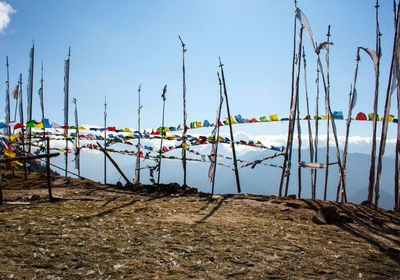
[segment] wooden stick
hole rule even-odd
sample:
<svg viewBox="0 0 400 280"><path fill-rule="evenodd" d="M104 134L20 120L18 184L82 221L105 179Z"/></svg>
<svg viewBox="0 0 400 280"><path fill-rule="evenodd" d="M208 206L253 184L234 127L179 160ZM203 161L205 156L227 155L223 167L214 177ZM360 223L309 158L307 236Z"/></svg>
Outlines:
<svg viewBox="0 0 400 280"><path fill-rule="evenodd" d="M47 176L47 180L48 192L50 201L53 201L51 186L50 170L50 139L51 138L47 137L47 155L49 155L47 158L46 163Z"/></svg>
<svg viewBox="0 0 400 280"><path fill-rule="evenodd" d="M306 66L306 61L305 56L304 45L303 48L303 59L304 75L305 95L306 99L307 119L308 130L309 146L310 157L310 161L313 162L314 156L313 143L311 127L309 107L308 91L307 86ZM314 173L314 169L310 169L311 183L311 189L313 185Z"/></svg>
<svg viewBox="0 0 400 280"><path fill-rule="evenodd" d="M233 160L235 176L237 188L237 192L241 194L241 190L239 176L237 165L237 162L235 149L234 140L232 128L231 118L227 93L225 80L224 76L223 65L220 58L219 59L220 64L219 66L221 69L221 73L225 98L226 102L228 118L229 127L230 129L231 145L233 156Z"/></svg>
<svg viewBox="0 0 400 280"><path fill-rule="evenodd" d="M324 193L324 200L327 200L327 190L329 171L329 125L330 125L329 121L330 115L329 116L328 99L328 95L329 97L325 86L325 110L327 119L326 138L327 136L326 143L326 165L327 167L325 173ZM327 36L327 41L329 45L330 33L330 26L329 24ZM327 68L329 67L328 60L327 62ZM328 48L327 52L329 50Z"/></svg>
<svg viewBox="0 0 400 280"><path fill-rule="evenodd" d="M106 147L107 135L107 108L106 97L105 95L104 112L104 147ZM104 154L104 183L106 186L107 182L107 173L106 160L107 158L105 152Z"/></svg>
<svg viewBox="0 0 400 280"><path fill-rule="evenodd" d="M348 141L350 129L351 120L352 116L352 110L354 106L356 91L356 86L358 71L358 67L360 59L359 53L360 49L358 47L356 57L356 66L354 75L353 86L351 90L350 89L349 100L348 116L346 124L346 132L344 148L342 158L343 159L342 164L342 169L344 172L344 177L343 179L345 183L347 174L346 171L346 166L348 147ZM342 180L339 180L337 188L337 192L339 192L342 184Z"/></svg>
<svg viewBox="0 0 400 280"><path fill-rule="evenodd" d="M65 91L64 110L66 110L65 114L64 115L64 126L68 126L68 122L69 104L69 75L70 59L71 51L70 53L70 48L69 46L68 60L66 61L67 71L65 74L66 75L65 80ZM66 136L66 144L65 163L65 177L67 177L68 173L68 129L64 129L64 133Z"/></svg>
<svg viewBox="0 0 400 280"><path fill-rule="evenodd" d="M216 146L214 159L215 161L215 167L213 171L213 175L212 188L211 196L215 195L214 194L215 179L216 173L216 168L218 148L219 140L218 142L219 136L219 126L221 110L222 102L221 103L222 97L222 83L218 71L217 74L219 83L220 95L220 103L218 108L219 108L218 112L219 112L215 125L217 128L217 132L215 142L216 140Z"/></svg>
<svg viewBox="0 0 400 280"><path fill-rule="evenodd" d="M138 188L140 185L140 148L141 142L140 137L138 137L137 152L136 162L135 173L135 184ZM141 85L140 83L138 90L138 130L140 134L140 120L141 102L140 97L141 89Z"/></svg>
<svg viewBox="0 0 400 280"><path fill-rule="evenodd" d="M162 157L162 149L164 133L164 125L165 107L165 103L166 99L165 95L167 91L167 85L165 85L163 89L163 93L161 97L162 97L163 101L163 105L162 120L161 132L160 133L161 135L160 148L159 152L160 156L158 168L158 175L157 184L161 183L160 182L161 165Z"/></svg>
<svg viewBox="0 0 400 280"><path fill-rule="evenodd" d="M122 171L119 167L118 165L112 158L105 149L106 148L103 148L97 141L96 143L103 152L115 167L120 174L125 180L128 183L126 184L131 184L131 182L129 180Z"/></svg>
<svg viewBox="0 0 400 280"><path fill-rule="evenodd" d="M317 89L316 98L316 111L315 130L315 137L314 141L315 151L315 158L314 162L317 163L318 161L318 138L319 118L319 73L320 71L317 65L317 74L316 85ZM312 189L312 199L316 199L316 190L317 174L317 170L314 170L314 179Z"/></svg>
<svg viewBox="0 0 400 280"><path fill-rule="evenodd" d="M187 125L186 124L187 119L186 108L186 91L185 70L185 56L187 49L185 49L185 45L182 40L180 36L178 34L178 37L181 43L182 49L182 69L183 89L183 125L182 144L184 145L186 142ZM185 186L187 185L186 180L186 150L184 147L182 150L182 155L183 175L183 185Z"/></svg>
<svg viewBox="0 0 400 280"><path fill-rule="evenodd" d="M286 176L288 181L289 175L287 170L288 154L288 150L290 138L290 133L291 121L289 118L288 129L288 134L285 152L282 171L281 176L279 188L279 197L283 196L282 195L282 191L284 179ZM293 46L292 68L291 92L290 103L290 108L291 110L293 105L294 91L294 69L295 65L296 49L296 26L297 20L295 15L294 19ZM295 11L296 9L296 4L297 4L296 0L294 1L295 5Z"/></svg>
<svg viewBox="0 0 400 280"><path fill-rule="evenodd" d="M300 200L301 196L302 185L301 178L301 168L300 164L301 160L301 148L302 144L301 137L300 116L299 111L299 104L300 102L298 100L297 105L297 118L296 116L297 122L297 127L298 145L298 197ZM286 197L286 194L285 195Z"/></svg>
<svg viewBox="0 0 400 280"><path fill-rule="evenodd" d="M36 159L47 158L55 157L60 155L60 153L48 153L50 154L36 155L21 156L10 158L0 158L0 163L4 163L16 161L23 161Z"/></svg>
<svg viewBox="0 0 400 280"><path fill-rule="evenodd" d="M9 80L9 69L8 56L6 56L6 61L7 73L6 90L6 98L7 108L6 106L7 114L7 120L6 118L7 125L10 121L10 97ZM6 130L8 136L12 135L11 134L11 129L9 126Z"/></svg>
<svg viewBox="0 0 400 280"><path fill-rule="evenodd" d="M286 181L285 192L285 196L289 195L288 194L289 179L291 166L292 145L293 143L294 126L296 119L296 113L298 105L299 99L299 82L301 61L302 39L303 31L304 27L302 26L300 29L299 37L298 54L296 65L296 79L294 91L294 97L289 119L290 124L288 138L289 138L287 150L289 154L288 155L288 172Z"/></svg>
<svg viewBox="0 0 400 280"><path fill-rule="evenodd" d="M373 130L372 141L371 156L370 169L369 178L368 195L368 199L372 204L373 194L373 190L375 179L375 172L376 150L376 134L378 117L377 114L378 101L379 83L379 77L380 73L379 69L381 53L380 48L380 40L381 34L379 28L378 14L379 4L377 0L375 8L376 8L376 52L378 57L377 68L375 71L375 89L373 110Z"/></svg>
<svg viewBox="0 0 400 280"><path fill-rule="evenodd" d="M23 107L22 88L22 74L20 74L19 86L20 94L20 107L20 123L23 124L24 122ZM25 156L25 140L24 129L22 126L21 130L22 140L22 147L23 153ZM24 160L23 164L24 168L24 177L25 181L27 178L27 174L26 163Z"/></svg>
<svg viewBox="0 0 400 280"><path fill-rule="evenodd" d="M384 156L386 141L386 137L388 126L388 119L390 111L391 99L391 89L392 79L392 75L394 67L397 50L399 42L398 34L399 32L399 20L400 2L397 10L396 22L395 35L393 49L392 58L387 91L386 95L384 115L379 151L378 155L377 172L375 187L375 208L378 208L380 184L380 180L382 168L383 154Z"/></svg>

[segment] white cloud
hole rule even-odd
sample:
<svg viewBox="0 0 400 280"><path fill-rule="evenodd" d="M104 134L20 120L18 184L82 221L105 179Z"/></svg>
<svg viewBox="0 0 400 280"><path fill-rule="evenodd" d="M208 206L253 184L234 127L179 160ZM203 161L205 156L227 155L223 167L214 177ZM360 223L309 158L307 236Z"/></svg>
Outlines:
<svg viewBox="0 0 400 280"><path fill-rule="evenodd" d="M10 15L13 13L15 13L15 11L8 3L1 1L0 2L0 32L2 32L8 25L10 21Z"/></svg>

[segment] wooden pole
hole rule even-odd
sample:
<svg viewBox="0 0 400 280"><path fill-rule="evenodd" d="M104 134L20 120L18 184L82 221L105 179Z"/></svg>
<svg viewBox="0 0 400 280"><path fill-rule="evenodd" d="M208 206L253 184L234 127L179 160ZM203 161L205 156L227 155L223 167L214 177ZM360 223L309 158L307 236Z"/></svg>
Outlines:
<svg viewBox="0 0 400 280"><path fill-rule="evenodd" d="M75 158L76 164L78 171L78 177L80 180L80 149L79 132L79 128L78 130L79 125L78 116L77 103L77 99L75 98L73 98L73 102L75 106L75 117L76 135L75 145L76 151L76 156Z"/></svg>
<svg viewBox="0 0 400 280"><path fill-rule="evenodd" d="M376 150L376 134L378 117L377 114L378 101L379 83L379 79L380 71L379 69L381 53L380 46L380 39L381 35L379 27L378 14L379 4L377 0L375 5L376 11L376 52L378 60L377 61L377 66L375 70L375 89L373 110L373 132L372 139L371 156L370 169L369 178L368 195L368 199L372 204L373 195L373 191L375 179L375 172Z"/></svg>
<svg viewBox="0 0 400 280"><path fill-rule="evenodd" d="M223 68L223 65L219 56L219 60L220 64L219 66L221 70L222 81L223 83L224 94L226 102L228 118L229 127L230 129L231 145L233 157L234 170L237 188L237 192L241 194L241 190L239 176L237 165L237 162L235 149L234 140L232 127L231 118L229 107L228 97L227 94L226 85Z"/></svg>
<svg viewBox="0 0 400 280"><path fill-rule="evenodd" d="M161 137L159 154L160 156L158 168L158 175L157 184L161 183L160 182L161 163L162 159L162 149L164 134L165 134L164 129L164 123L165 109L165 105L166 97L165 95L167 91L167 85L165 85L163 89L163 93L161 97L162 97L163 101L163 105L162 120L161 133L160 131Z"/></svg>
<svg viewBox="0 0 400 280"><path fill-rule="evenodd" d="M307 119L308 130L309 146L310 157L310 161L313 162L314 157L313 142L312 136L310 116L309 103L308 93L307 82L306 67L306 63L304 47L303 48L303 59L304 75L305 95L306 99ZM311 181L310 180L311 184L310 185L312 189L313 183L314 173L314 169L311 169L310 171Z"/></svg>
<svg viewBox="0 0 400 280"><path fill-rule="evenodd" d="M71 53L70 50L70 46L69 48L68 59L66 63L66 67L67 67L65 75L66 75L65 80L65 93L64 108L65 112L64 117L64 126L68 126L68 122L69 104L69 78L70 58ZM68 138L69 130L65 128L64 132L66 139L66 143L65 162L65 177L69 176L68 175Z"/></svg>
<svg viewBox="0 0 400 280"><path fill-rule="evenodd" d="M130 185L131 183L129 180L122 171L119 167L118 165L112 158L105 149L106 148L103 148L97 141L96 143L99 147L101 150L107 157L115 167L120 174L125 180L127 183L128 184Z"/></svg>
<svg viewBox="0 0 400 280"><path fill-rule="evenodd" d="M299 104L300 102L298 100L297 105L297 118L296 116L297 122L296 120L297 126L298 145L298 197L300 200L301 196L302 185L301 178L302 178L301 173L301 168L300 164L301 160L301 148L302 144L301 137L300 115L299 110ZM287 193L285 191L285 197Z"/></svg>
<svg viewBox="0 0 400 280"><path fill-rule="evenodd" d="M45 146L47 142L46 141L46 130L44 126L44 103L43 96L44 92L43 83L44 83L43 76L43 61L41 61L41 81L40 79L41 88L39 89L40 95L41 109L42 115L43 133L43 146Z"/></svg>
<svg viewBox="0 0 400 280"><path fill-rule="evenodd" d="M47 154L49 157L47 157L46 161L47 179L48 192L50 201L53 201L53 199L51 187L50 169L50 141L49 137L47 137L47 138Z"/></svg>
<svg viewBox="0 0 400 280"><path fill-rule="evenodd" d="M135 171L135 184L138 188L140 185L140 153L141 149L140 144L141 146L141 140L139 135L138 139L137 150L136 164ZM141 101L140 97L141 91L141 85L140 83L138 90L138 130L140 135L140 128L141 130L140 121L140 114L142 106L141 105Z"/></svg>
<svg viewBox="0 0 400 280"><path fill-rule="evenodd" d="M294 97L289 119L290 124L289 128L289 132L288 136L289 140L288 142L289 144L287 148L289 154L288 155L288 172L286 181L285 192L285 196L289 195L288 194L289 180L291 165L291 160L294 130L294 125L296 121L296 112L298 107L299 99L299 83L301 64L302 39L303 32L304 26L300 27L299 39L298 52L296 64L296 79L294 91Z"/></svg>
<svg viewBox="0 0 400 280"><path fill-rule="evenodd" d="M104 147L106 147L107 135L107 108L106 97L105 95L104 112ZM107 183L107 176L106 159L107 161L106 153L104 153L104 185L108 184Z"/></svg>
<svg viewBox="0 0 400 280"><path fill-rule="evenodd" d="M215 158L215 165L217 162L218 147L219 141L218 142L219 136L219 126L221 111L222 102L221 101L223 97L222 96L222 83L218 71L217 74L219 83L220 97L220 103L218 109L218 114L219 112L215 125L217 129L216 140L215 138L216 144L215 155L214 160ZM212 191L211 195L213 196L214 192L215 181L216 171L216 165L213 171Z"/></svg>
<svg viewBox="0 0 400 280"><path fill-rule="evenodd" d="M24 124L23 106L22 89L22 74L20 74L19 85L20 94L19 95L20 101L19 105L20 109L20 123L23 124ZM26 153L25 150L25 140L24 127L21 127L22 145L23 155L27 154ZM27 178L27 174L26 163L24 160L23 164L24 168L24 177L25 181Z"/></svg>
<svg viewBox="0 0 400 280"><path fill-rule="evenodd" d="M397 136L395 158L395 176L394 181L395 179L394 196L395 204L394 209L397 213L398 212L400 211L400 194L399 190L400 178L400 174L399 170L400 166L399 162L400 144L400 127L398 124L397 127ZM400 86L398 83L397 86L397 106L398 114L397 119L400 120ZM396 3L394 0L394 12L395 22L397 21L396 16Z"/></svg>
<svg viewBox="0 0 400 280"><path fill-rule="evenodd" d="M383 154L384 156L386 141L386 137L388 126L388 119L390 111L391 99L391 89L392 79L392 74L394 69L394 65L398 62L394 60L398 57L397 56L399 40L398 35L399 37L399 20L400 2L397 9L396 22L395 35L393 49L392 58L387 91L386 95L384 115L379 151L378 155L377 172L375 187L375 207L377 210L379 200L380 180L382 168Z"/></svg>
<svg viewBox="0 0 400 280"><path fill-rule="evenodd" d="M315 158L314 162L317 163L318 161L318 142L319 114L319 73L320 71L318 65L317 68L317 73L316 86L317 90L316 97L316 111L315 130L315 137L314 141L315 153ZM312 199L316 199L316 193L317 173L317 169L315 169L314 172L314 177L312 189Z"/></svg>
<svg viewBox="0 0 400 280"><path fill-rule="evenodd" d="M358 67L360 59L359 52L360 49L358 47L356 57L356 66L355 70L353 83L353 87L350 91L349 97L349 101L348 116L346 124L346 132L344 148L342 158L343 159L342 164L342 169L344 172L344 177L343 179L345 183L346 181L346 174L347 176L346 169L347 154L348 148L348 141L350 129L351 120L352 116L352 110L355 104L354 104L356 96L356 86L358 71ZM343 181L339 180L337 188L337 192L339 192L341 187L342 182Z"/></svg>
<svg viewBox="0 0 400 280"><path fill-rule="evenodd" d="M285 153L284 158L282 171L279 188L279 197L283 196L282 195L282 191L284 179L286 176L288 181L289 177L289 172L287 171L288 155L288 150L290 138L291 119L289 119L288 130L288 134ZM293 42L293 49L292 66L292 70L291 91L290 104L290 108L291 110L293 105L294 87L294 69L295 65L296 49L296 26L297 20L295 15L294 19L294 23ZM296 0L294 1L295 7L295 11L297 7L297 3Z"/></svg>
<svg viewBox="0 0 400 280"><path fill-rule="evenodd" d="M325 86L325 109L327 121L326 128L326 167L325 174L324 193L324 200L327 200L327 190L329 171L329 123L329 117L330 119L328 104L328 95ZM327 36L327 41L329 45L330 33L330 26L329 24ZM329 64L328 65L329 59L327 62L327 68ZM328 54L327 57L329 58Z"/></svg>
<svg viewBox="0 0 400 280"><path fill-rule="evenodd" d="M187 49L185 49L185 45L182 40L180 36L178 34L178 37L181 43L182 49L182 68L183 88L183 128L182 141L183 147L182 151L182 155L183 175L184 173L183 181L183 185L185 186L187 185L186 180L187 175L186 170L186 150L184 146L185 146L186 140L187 126L186 121L187 123L186 102L186 91L185 70L185 61L186 53Z"/></svg>
<svg viewBox="0 0 400 280"><path fill-rule="evenodd" d="M322 64L319 55L321 47L322 46L318 46L320 47L317 47L316 51L318 58L318 65L320 69L325 93L326 101L326 106L328 110L328 112L327 119L331 119L332 130L334 138L336 150L337 162L334 164L337 164L339 168L339 172L342 182L342 187L343 197L345 201L347 201L346 192L346 188L344 180L344 172L342 169L339 147L336 128L334 120L330 106L329 87L329 79L327 84L326 80L325 82L325 77L323 71ZM326 45L325 44L331 45L329 44L332 44L328 41L320 45ZM329 67L327 67L327 80L329 77L328 73L329 71ZM329 26L328 30L328 34L329 34L330 26ZM327 66L329 66L329 63L327 63ZM338 199L338 193L337 195L337 201ZM326 166L328 167L330 164ZM325 193L326 195L326 190Z"/></svg>
<svg viewBox="0 0 400 280"><path fill-rule="evenodd" d="M32 114L33 94L33 83L34 63L34 43L31 50L31 60L29 77L28 81L31 83L27 85L28 87L29 92L28 93L30 101L28 112L27 121L32 121ZM28 130L29 136L28 152L30 155L31 151L31 139L32 135L31 131L32 131L30 126ZM29 173L31 169L29 166Z"/></svg>
<svg viewBox="0 0 400 280"><path fill-rule="evenodd" d="M8 56L6 56L6 61L7 73L6 90L6 100L7 108L6 106L7 114L7 120L6 118L7 125L10 121L10 97L9 80L9 69ZM11 129L9 126L6 130L6 132L8 135L9 137L11 134Z"/></svg>

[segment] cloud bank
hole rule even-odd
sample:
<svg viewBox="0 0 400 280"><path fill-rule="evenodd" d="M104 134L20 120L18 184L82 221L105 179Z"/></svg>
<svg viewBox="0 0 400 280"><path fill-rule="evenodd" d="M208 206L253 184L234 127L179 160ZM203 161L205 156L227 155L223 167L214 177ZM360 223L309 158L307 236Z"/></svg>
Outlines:
<svg viewBox="0 0 400 280"><path fill-rule="evenodd" d="M10 21L10 15L13 13L15 13L15 10L7 3L3 1L0 1L0 32L3 32L8 25Z"/></svg>

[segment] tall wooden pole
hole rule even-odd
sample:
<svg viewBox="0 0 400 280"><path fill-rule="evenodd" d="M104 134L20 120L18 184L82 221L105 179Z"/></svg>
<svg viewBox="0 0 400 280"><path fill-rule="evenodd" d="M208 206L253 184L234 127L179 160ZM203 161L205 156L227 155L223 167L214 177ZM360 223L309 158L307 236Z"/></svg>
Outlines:
<svg viewBox="0 0 400 280"><path fill-rule="evenodd" d="M40 84L39 95L41 107L42 116L43 132L43 145L45 148L47 143L46 138L46 130L44 126L44 102L43 97L44 91L43 84L44 86L43 73L43 61L41 61L41 77Z"/></svg>
<svg viewBox="0 0 400 280"><path fill-rule="evenodd" d="M289 135L290 135L291 119L289 120L288 129L288 134L285 153L284 158L282 171L279 188L279 197L283 196L282 195L282 190L284 179L286 176L288 181L290 173L287 170L288 158L288 154L289 150L288 150L290 138ZM294 69L295 65L296 49L296 26L297 20L295 15L294 19L294 23L293 42L293 49L292 66L292 70L291 91L290 104L290 108L291 110L293 105L294 87ZM297 6L297 2L296 0L294 1L295 9L296 11ZM290 171L290 166L289 169Z"/></svg>
<svg viewBox="0 0 400 280"><path fill-rule="evenodd" d="M136 166L135 169L135 184L138 188L140 185L140 155L141 149L140 128L141 130L140 121L140 114L142 106L141 105L141 101L140 97L141 93L141 85L140 83L138 90L138 128L139 134L137 148Z"/></svg>
<svg viewBox="0 0 400 280"><path fill-rule="evenodd" d="M64 83L65 81L64 89L65 93L64 102L64 111L65 109L64 116L64 126L68 127L68 123L69 105L69 77L70 59L71 51L70 53L70 48L69 46L68 58L65 65L65 78ZM69 130L65 128L64 133L66 138L66 142L65 163L65 177L69 176L68 175L68 143L69 139L68 138Z"/></svg>
<svg viewBox="0 0 400 280"><path fill-rule="evenodd" d="M315 130L315 137L314 142L315 152L314 156L315 156L314 162L317 163L318 161L318 142L319 114L319 75L320 71L318 65L317 67L317 71L316 86L317 90L316 97L316 111ZM317 169L315 169L314 172L314 177L312 189L312 199L316 199L316 193L317 173Z"/></svg>
<svg viewBox="0 0 400 280"><path fill-rule="evenodd" d="M325 109L327 121L326 128L326 167L325 174L324 193L324 200L328 199L327 198L327 190L329 171L329 117L330 119L328 104L328 94L325 86ZM330 33L330 26L329 24L327 36L327 41L329 45ZM329 56L327 55L328 60L327 61L327 67L328 69L329 61ZM330 51L328 47L327 52ZM328 83L328 90L329 88L329 81Z"/></svg>
<svg viewBox="0 0 400 280"><path fill-rule="evenodd" d="M346 124L346 132L345 141L342 159L342 169L344 172L344 177L343 179L345 183L346 181L346 174L347 176L346 169L347 154L348 148L348 141L350 129L351 120L352 116L352 110L355 104L354 104L356 96L356 86L358 71L358 67L360 59L359 52L359 47L357 50L356 61L356 65L352 89L350 91L349 97L349 101L348 116ZM340 190L340 189L342 182L343 181L339 180L337 189Z"/></svg>
<svg viewBox="0 0 400 280"><path fill-rule="evenodd" d="M183 147L182 151L182 155L183 175L184 173L183 181L183 185L186 186L186 151L185 146L186 140L187 126L186 122L187 117L186 108L186 91L185 70L185 61L186 53L187 49L185 49L185 45L182 40L180 36L178 35L182 48L182 69L183 89L183 126L182 143Z"/></svg>
<svg viewBox="0 0 400 280"><path fill-rule="evenodd" d="M160 131L161 137L160 145L159 156L160 156L158 168L158 175L157 184L161 183L160 182L161 165L162 157L162 149L164 134L165 134L164 129L164 123L165 109L165 105L166 97L165 95L167 91L167 85L165 85L163 89L163 93L161 96L163 100L163 105L162 120L161 133Z"/></svg>
<svg viewBox="0 0 400 280"><path fill-rule="evenodd" d="M75 140L76 154L75 160L76 162L76 166L78 170L78 178L82 178L80 176L80 151L79 132L79 128L78 130L79 125L78 116L77 103L77 99L75 98L73 98L73 102L75 106L75 117L76 135L76 142Z"/></svg>
<svg viewBox="0 0 400 280"><path fill-rule="evenodd" d="M302 144L301 137L300 115L299 110L299 104L300 102L298 100L297 104L297 108L296 121L297 127L298 145L298 197L300 200L301 196L302 184L301 167L299 163L300 163L301 159L301 148ZM287 194L286 192L285 195Z"/></svg>
<svg viewBox="0 0 400 280"><path fill-rule="evenodd" d="M314 159L313 139L312 138L311 123L310 118L311 118L310 114L309 105L308 91L307 84L306 65L305 52L303 46L303 57L304 77L305 93L306 99L307 119L308 133L309 145L310 159L311 163ZM311 185L310 183L311 189L313 185L314 173L314 169L311 169L310 171L311 181Z"/></svg>
<svg viewBox="0 0 400 280"><path fill-rule="evenodd" d="M397 56L399 41L399 20L400 2L397 9L396 22L395 35L393 49L392 58L387 91L386 95L384 115L379 152L378 154L377 173L375 185L375 208L378 208L379 196L380 184L380 180L382 168L383 154L384 156L386 141L386 136L388 128L388 119L390 111L391 99L391 85L396 81L392 81L392 74L394 69L394 65L397 64Z"/></svg>
<svg viewBox="0 0 400 280"><path fill-rule="evenodd" d="M381 35L379 26L378 15L379 4L377 0L375 8L376 8L376 46L377 62L377 66L375 70L375 88L373 114L373 128L372 143L371 154L370 171L369 176L368 197L368 201L372 202L373 196L373 190L375 179L375 172L376 150L376 134L378 117L377 114L378 101L379 83L379 77L380 71L379 69L381 53L381 49L380 45L382 40L380 39Z"/></svg>
<svg viewBox="0 0 400 280"><path fill-rule="evenodd" d="M287 146L287 150L289 154L288 157L288 172L286 181L285 192L285 196L289 195L288 194L289 180L291 165L291 159L292 149L294 130L294 126L296 119L296 112L298 107L299 99L299 84L301 61L302 42L302 38L304 26L303 25L300 29L299 38L299 43L297 55L296 66L296 79L294 91L294 96L289 119L289 128L288 141L289 145Z"/></svg>
<svg viewBox="0 0 400 280"><path fill-rule="evenodd" d="M227 94L226 85L223 68L223 65L220 58L219 59L220 64L219 66L221 70L222 81L223 83L224 94L226 102L228 118L229 127L230 129L231 145L233 157L234 170L237 188L237 192L241 194L241 190L239 176L237 165L237 162L235 149L234 140L232 127L231 118L229 107L228 97Z"/></svg>
<svg viewBox="0 0 400 280"><path fill-rule="evenodd" d="M215 164L217 163L217 159L219 139L219 126L221 111L222 103L223 99L222 94L222 83L218 71L217 74L219 83L220 97L220 101L218 109L218 115L215 123L216 131L216 135L215 142L216 140L215 147L215 156L214 156ZM212 177L213 175L212 184L212 191L211 195L213 196L214 192L215 181L216 171L216 166L214 167ZM213 155L211 155L211 159L212 157Z"/></svg>
<svg viewBox="0 0 400 280"><path fill-rule="evenodd" d="M106 149L107 135L107 108L106 97L105 95L104 112L104 149ZM106 186L107 182L107 166L106 168L107 158L106 153L104 153L104 183Z"/></svg>
<svg viewBox="0 0 400 280"><path fill-rule="evenodd" d="M51 189L50 166L50 157L48 157L46 158L46 162L47 180L47 184L49 197L50 201L53 201L52 191ZM47 145L46 151L47 149L47 155L50 155L50 140L48 136L47 138Z"/></svg>
<svg viewBox="0 0 400 280"><path fill-rule="evenodd" d="M27 105L29 106L28 111L27 121L32 121L32 114L33 94L33 83L34 63L34 44L33 44L30 55L31 55L30 60L30 73L29 73L27 89L28 91L28 100L30 100L29 104ZM31 138L32 134L31 132L31 128L30 126L28 130L29 136L28 152L30 155L31 151Z"/></svg>
<svg viewBox="0 0 400 280"><path fill-rule="evenodd" d="M400 180L400 174L399 169L400 165L399 161L400 145L400 127L398 124L397 127L397 136L395 154L395 179L394 177L395 182L394 195L395 204L394 209L396 212L400 211L400 194L399 190ZM400 118L400 86L398 83L397 85L397 103L398 117L397 115L398 121ZM395 23L397 22L396 15L396 3L394 0L394 15Z"/></svg>
<svg viewBox="0 0 400 280"><path fill-rule="evenodd" d="M9 68L8 57L7 55L6 60L7 73L6 90L6 105L7 105L6 109L7 111L7 115L6 119L7 125L10 121L10 97L9 80ZM11 129L9 126L6 130L6 132L8 135L9 137L11 134Z"/></svg>
<svg viewBox="0 0 400 280"><path fill-rule="evenodd" d="M19 105L20 109L20 123L23 124L24 124L23 106L22 89L22 74L20 74L19 84L19 88L20 92L19 95L20 101ZM24 156L26 155L25 146L25 138L24 127L21 127L22 145L23 154ZM27 178L27 172L26 165L26 161L23 161L24 171L24 175L25 181Z"/></svg>

